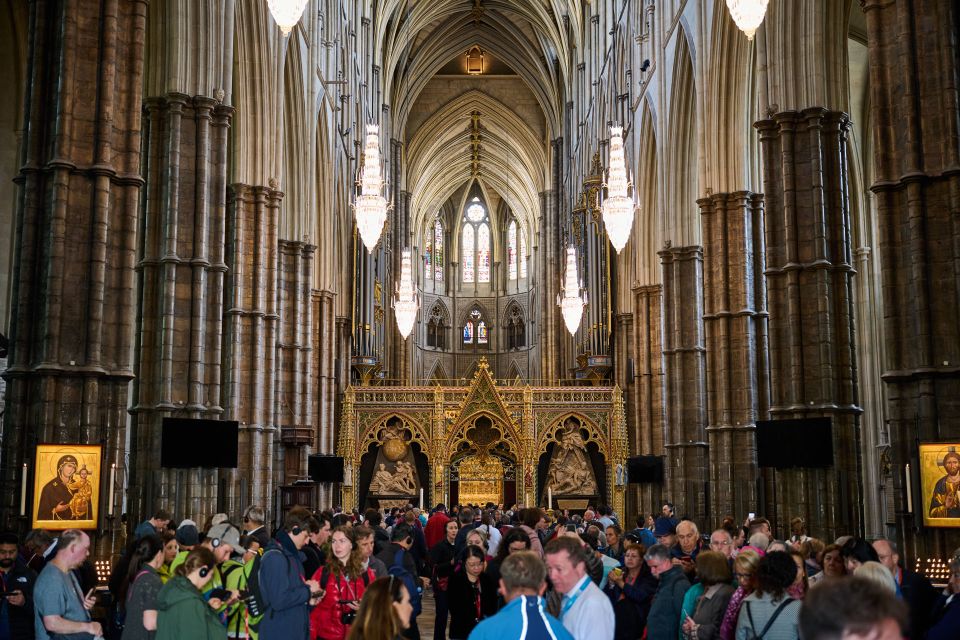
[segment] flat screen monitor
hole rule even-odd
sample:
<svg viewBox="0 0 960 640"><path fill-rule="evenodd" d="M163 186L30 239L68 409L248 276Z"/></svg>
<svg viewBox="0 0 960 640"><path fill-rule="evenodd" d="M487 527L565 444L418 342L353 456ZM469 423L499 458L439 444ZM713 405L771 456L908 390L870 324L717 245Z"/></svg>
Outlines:
<svg viewBox="0 0 960 640"><path fill-rule="evenodd" d="M833 464L832 420L828 417L813 417L813 418L758 421L756 425L756 439L758 463L759 467L770 467L778 469L797 468L830 468Z"/></svg>
<svg viewBox="0 0 960 640"><path fill-rule="evenodd" d="M163 468L236 468L238 464L238 451L239 423L236 421L178 418L167 417L163 419L160 463Z"/></svg>

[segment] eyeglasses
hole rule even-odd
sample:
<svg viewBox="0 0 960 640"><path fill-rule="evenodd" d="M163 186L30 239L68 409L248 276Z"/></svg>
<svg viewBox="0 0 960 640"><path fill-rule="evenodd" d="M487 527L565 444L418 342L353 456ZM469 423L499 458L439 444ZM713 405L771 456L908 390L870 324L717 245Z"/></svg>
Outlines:
<svg viewBox="0 0 960 640"><path fill-rule="evenodd" d="M729 541L712 541L711 539L710 545L725 546L729 546L733 543Z"/></svg>
<svg viewBox="0 0 960 640"><path fill-rule="evenodd" d="M752 577L752 573L740 573L736 572L732 575L737 578L747 578Z"/></svg>

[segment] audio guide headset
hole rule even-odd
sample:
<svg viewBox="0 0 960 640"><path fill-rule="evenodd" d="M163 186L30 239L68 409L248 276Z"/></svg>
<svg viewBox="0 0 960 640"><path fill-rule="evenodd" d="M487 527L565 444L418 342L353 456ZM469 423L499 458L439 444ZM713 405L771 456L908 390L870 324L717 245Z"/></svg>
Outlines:
<svg viewBox="0 0 960 640"><path fill-rule="evenodd" d="M199 574L200 578L205 578L209 575L210 571L209 567L205 565L204 565L199 568Z"/></svg>

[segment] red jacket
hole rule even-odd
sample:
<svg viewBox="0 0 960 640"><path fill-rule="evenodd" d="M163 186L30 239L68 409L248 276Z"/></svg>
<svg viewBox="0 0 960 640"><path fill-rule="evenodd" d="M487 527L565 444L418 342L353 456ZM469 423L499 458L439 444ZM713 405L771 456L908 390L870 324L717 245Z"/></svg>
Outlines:
<svg viewBox="0 0 960 640"><path fill-rule="evenodd" d="M349 633L350 626L342 623L342 614L351 609L340 601L360 601L367 584L373 581L376 577L372 569L367 569L365 579L363 575L351 580L344 576L334 576L332 572L327 570L328 575L326 584L322 584L323 566L313 574L312 579L321 582L321 588L326 592L323 598L310 612L310 639L335 640L344 640Z"/></svg>
<svg viewBox="0 0 960 640"><path fill-rule="evenodd" d="M450 519L445 513L437 511L429 518L424 530L424 534L427 548L430 549L441 540L445 538L445 528Z"/></svg>

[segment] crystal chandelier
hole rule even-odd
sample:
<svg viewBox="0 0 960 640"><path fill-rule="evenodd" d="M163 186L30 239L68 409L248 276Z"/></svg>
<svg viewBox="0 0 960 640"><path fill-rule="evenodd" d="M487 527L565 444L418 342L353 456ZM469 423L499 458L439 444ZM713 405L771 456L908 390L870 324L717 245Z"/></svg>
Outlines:
<svg viewBox="0 0 960 640"><path fill-rule="evenodd" d="M602 205L602 213L606 232L618 254L624 247L629 239L633 221L635 209L634 201L628 194L629 182L625 162L624 146L622 136L622 127L611 127L610 156L610 164L607 181L607 196Z"/></svg>
<svg viewBox="0 0 960 640"><path fill-rule="evenodd" d="M356 196L354 208L358 229L363 242L369 253L373 251L381 235L387 216L387 203L381 192L384 183L381 169L379 148L378 125L367 125L366 145L364 155L364 163L360 180L361 193Z"/></svg>
<svg viewBox="0 0 960 640"><path fill-rule="evenodd" d="M267 0L269 9L275 21L280 28L284 36L288 35L292 29L299 21L305 9L308 0Z"/></svg>
<svg viewBox="0 0 960 640"><path fill-rule="evenodd" d="M727 7L737 27L747 36L748 40L752 40L755 33L763 21L769 0L726 0Z"/></svg>
<svg viewBox="0 0 960 640"><path fill-rule="evenodd" d="M419 307L419 300L414 285L412 274L412 261L410 249L403 249L402 256L400 279L396 287L396 293L393 303L398 329L405 340L410 334L414 325Z"/></svg>
<svg viewBox="0 0 960 640"><path fill-rule="evenodd" d="M587 304L587 294L578 278L576 252L575 247L571 245L567 249L566 268L564 282L558 297L558 305L561 309L565 324L570 334L574 336L580 324L584 306Z"/></svg>

